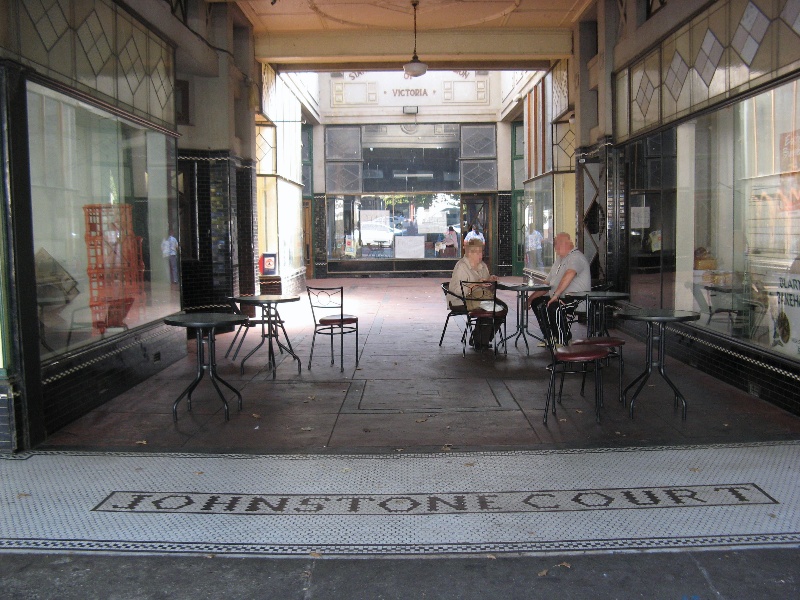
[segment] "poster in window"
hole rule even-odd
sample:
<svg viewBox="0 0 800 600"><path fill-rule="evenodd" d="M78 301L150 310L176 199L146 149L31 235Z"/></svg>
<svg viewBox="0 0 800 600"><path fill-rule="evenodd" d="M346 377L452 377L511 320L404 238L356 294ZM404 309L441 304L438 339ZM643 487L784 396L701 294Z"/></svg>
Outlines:
<svg viewBox="0 0 800 600"><path fill-rule="evenodd" d="M263 253L260 260L261 264L261 275L275 275L277 272L277 267L276 263L277 255L273 253Z"/></svg>
<svg viewBox="0 0 800 600"><path fill-rule="evenodd" d="M640 207L631 207L630 217L631 219L630 227L633 229L648 229L650 226L650 207L646 206Z"/></svg>

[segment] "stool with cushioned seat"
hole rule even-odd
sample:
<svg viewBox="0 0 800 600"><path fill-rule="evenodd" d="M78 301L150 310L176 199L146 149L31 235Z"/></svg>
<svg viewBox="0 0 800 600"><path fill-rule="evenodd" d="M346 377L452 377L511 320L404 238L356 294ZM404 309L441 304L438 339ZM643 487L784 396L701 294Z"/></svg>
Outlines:
<svg viewBox="0 0 800 600"><path fill-rule="evenodd" d="M601 336L599 337L592 337L584 339L574 340L570 343L570 346L591 345L609 349L609 353L607 360L613 358L619 358L618 368L619 384L620 402L624 402L622 393L623 387L623 383L624 361L622 353L622 348L625 343L624 339L612 336Z"/></svg>
<svg viewBox="0 0 800 600"><path fill-rule="evenodd" d="M600 422L600 409L603 403L602 389L601 362L608 357L610 350L604 347L588 344L561 346L555 342L555 333L550 326L545 303L534 304L533 308L547 347L551 355L551 363L546 367L550 372L550 378L542 423L547 424L548 415L551 399L553 414L556 415L555 378L557 372L561 374L561 380L557 399L560 404L565 374L572 373L585 375L588 363L593 363L595 375L595 405L596 421Z"/></svg>

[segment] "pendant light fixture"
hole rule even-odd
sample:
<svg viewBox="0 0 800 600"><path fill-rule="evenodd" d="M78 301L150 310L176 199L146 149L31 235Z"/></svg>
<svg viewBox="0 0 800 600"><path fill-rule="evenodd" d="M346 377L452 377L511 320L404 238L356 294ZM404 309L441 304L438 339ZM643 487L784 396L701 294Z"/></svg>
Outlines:
<svg viewBox="0 0 800 600"><path fill-rule="evenodd" d="M411 5L412 3L414 18L414 51L411 61L403 65L403 69L405 74L411 77L417 77L423 75L427 72L427 65L419 60L416 49L417 33L416 17L417 13L418 0L412 0Z"/></svg>

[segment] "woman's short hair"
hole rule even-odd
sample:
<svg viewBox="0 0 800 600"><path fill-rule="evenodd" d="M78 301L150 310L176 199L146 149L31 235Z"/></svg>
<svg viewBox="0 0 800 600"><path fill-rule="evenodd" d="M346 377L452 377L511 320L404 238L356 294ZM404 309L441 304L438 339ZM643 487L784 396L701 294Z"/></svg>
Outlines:
<svg viewBox="0 0 800 600"><path fill-rule="evenodd" d="M465 251L473 248L478 248L482 251L485 244L480 239L474 238L465 243Z"/></svg>

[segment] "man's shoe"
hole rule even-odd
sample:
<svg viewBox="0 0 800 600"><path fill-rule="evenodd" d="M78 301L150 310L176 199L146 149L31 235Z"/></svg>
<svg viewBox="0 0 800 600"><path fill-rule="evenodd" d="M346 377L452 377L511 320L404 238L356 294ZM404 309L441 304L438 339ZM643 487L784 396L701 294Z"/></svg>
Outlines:
<svg viewBox="0 0 800 600"><path fill-rule="evenodd" d="M547 347L547 344L544 342L539 342L537 345L537 347L541 347L542 348Z"/></svg>

